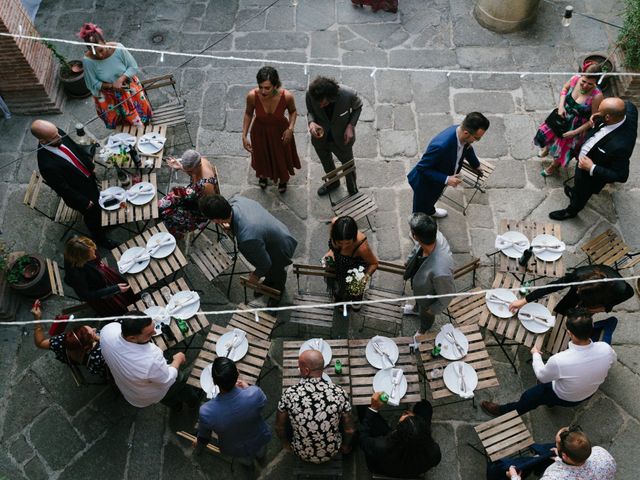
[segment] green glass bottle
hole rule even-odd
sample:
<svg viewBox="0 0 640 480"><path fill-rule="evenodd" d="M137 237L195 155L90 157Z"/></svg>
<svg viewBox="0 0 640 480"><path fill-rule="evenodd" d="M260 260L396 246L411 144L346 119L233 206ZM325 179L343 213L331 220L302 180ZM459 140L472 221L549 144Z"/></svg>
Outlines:
<svg viewBox="0 0 640 480"><path fill-rule="evenodd" d="M178 319L177 322L178 327L180 331L184 334L186 334L189 330L189 328L185 320L181 319Z"/></svg>
<svg viewBox="0 0 640 480"><path fill-rule="evenodd" d="M335 373L338 375L341 375L342 373L342 364L340 360L336 360L334 366Z"/></svg>
<svg viewBox="0 0 640 480"><path fill-rule="evenodd" d="M439 357L441 353L441 347L442 347L441 343L435 344L431 352L433 358L434 357Z"/></svg>
<svg viewBox="0 0 640 480"><path fill-rule="evenodd" d="M389 395L385 392L382 392L379 398L381 402L386 403L387 403L389 399Z"/></svg>

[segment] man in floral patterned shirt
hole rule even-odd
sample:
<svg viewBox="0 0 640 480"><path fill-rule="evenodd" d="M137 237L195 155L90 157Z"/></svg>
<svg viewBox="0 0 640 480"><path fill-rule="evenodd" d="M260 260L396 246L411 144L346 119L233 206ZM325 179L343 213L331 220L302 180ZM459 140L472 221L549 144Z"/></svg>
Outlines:
<svg viewBox="0 0 640 480"><path fill-rule="evenodd" d="M302 378L299 383L286 389L279 403L276 421L276 431L285 448L292 451L302 460L317 464L326 462L341 451L347 454L351 449L351 442L355 429L351 413L351 405L347 394L340 386L324 381L322 377L324 362L321 352L314 350L306 350L299 356L298 365Z"/></svg>

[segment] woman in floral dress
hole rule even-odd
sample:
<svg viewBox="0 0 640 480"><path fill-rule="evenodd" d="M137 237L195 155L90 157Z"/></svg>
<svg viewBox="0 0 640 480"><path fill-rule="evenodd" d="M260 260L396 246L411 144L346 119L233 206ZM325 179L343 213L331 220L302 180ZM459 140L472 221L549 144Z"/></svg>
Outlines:
<svg viewBox="0 0 640 480"><path fill-rule="evenodd" d="M589 120L592 113L597 111L604 94L596 86L598 76L588 74L600 71L600 65L594 64L587 67L584 74L574 76L562 87L558 108L558 114L566 119L570 129L561 137L557 137L547 124L543 123L539 128L534 139L534 144L541 148L538 156L544 157L550 154L553 158L551 165L540 172L543 177L551 176L561 167L566 168L573 155L582 145L585 139L585 135L590 126Z"/></svg>
<svg viewBox="0 0 640 480"><path fill-rule="evenodd" d="M177 238L182 238L185 233L191 232L197 229L203 230L210 221L199 212L198 201L205 194L220 194L216 170L209 161L194 150L187 150L180 160L171 157L167 158L167 163L172 169L181 170L188 174L191 182L185 187L174 187L166 196L159 200L159 213L169 232Z"/></svg>

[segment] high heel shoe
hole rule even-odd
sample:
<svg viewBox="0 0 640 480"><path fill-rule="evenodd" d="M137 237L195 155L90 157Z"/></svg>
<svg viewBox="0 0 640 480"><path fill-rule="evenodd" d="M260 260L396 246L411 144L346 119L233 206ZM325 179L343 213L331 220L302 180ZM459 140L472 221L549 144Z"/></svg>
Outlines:
<svg viewBox="0 0 640 480"><path fill-rule="evenodd" d="M281 193L285 193L287 190L287 184L286 182L284 183L279 183L278 188L278 192Z"/></svg>
<svg viewBox="0 0 640 480"><path fill-rule="evenodd" d="M545 178L553 176L555 174L556 170L557 169L552 166L551 166L544 169L540 172L541 176Z"/></svg>
<svg viewBox="0 0 640 480"><path fill-rule="evenodd" d="M268 182L266 178L259 178L259 182L258 182L261 189L263 189L263 190L267 188Z"/></svg>

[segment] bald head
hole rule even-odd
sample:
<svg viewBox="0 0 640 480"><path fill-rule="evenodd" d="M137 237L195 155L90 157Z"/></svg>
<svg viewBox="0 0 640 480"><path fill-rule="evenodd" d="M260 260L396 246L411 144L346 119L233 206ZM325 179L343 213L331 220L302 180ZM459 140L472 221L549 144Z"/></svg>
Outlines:
<svg viewBox="0 0 640 480"><path fill-rule="evenodd" d="M39 119L34 121L31 125L31 134L39 140L41 144L49 144L55 146L59 146L61 142L60 136L58 134L58 128L52 123L48 121Z"/></svg>
<svg viewBox="0 0 640 480"><path fill-rule="evenodd" d="M604 120L605 124L610 125L620 122L625 116L626 107L624 101L617 97L611 97L603 100L600 104L598 112Z"/></svg>
<svg viewBox="0 0 640 480"><path fill-rule="evenodd" d="M324 360L321 352L314 350L305 350L299 357L299 368L303 378L313 378L321 376L324 368Z"/></svg>

